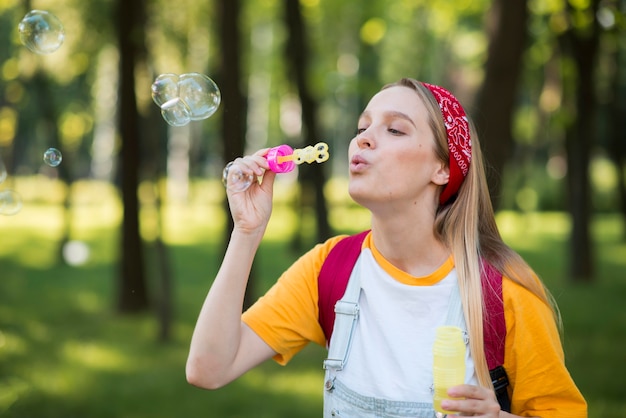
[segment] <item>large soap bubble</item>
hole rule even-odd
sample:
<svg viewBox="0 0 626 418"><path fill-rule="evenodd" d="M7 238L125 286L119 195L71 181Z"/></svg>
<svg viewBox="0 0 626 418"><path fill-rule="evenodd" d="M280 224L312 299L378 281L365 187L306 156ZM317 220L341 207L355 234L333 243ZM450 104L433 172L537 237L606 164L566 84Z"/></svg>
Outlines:
<svg viewBox="0 0 626 418"><path fill-rule="evenodd" d="M46 11L37 10L33 10L26 14L18 26L21 43L34 53L41 54L49 54L57 50L63 43L65 36L64 28L59 19L54 15Z"/></svg>
<svg viewBox="0 0 626 418"><path fill-rule="evenodd" d="M158 106L162 108L164 104L179 97L179 89L178 84L179 78L177 74L161 74L156 78L151 87L153 100Z"/></svg>
<svg viewBox="0 0 626 418"><path fill-rule="evenodd" d="M213 80L205 75L197 73L182 74L178 83L179 89L179 96L187 105L191 111L191 120L202 120L208 118L213 115L218 108L221 100L220 92L217 86Z"/></svg>
<svg viewBox="0 0 626 418"><path fill-rule="evenodd" d="M199 73L189 73L179 76L175 74L167 73L158 76L152 84L152 97L154 101L161 109L162 116L167 123L173 126L184 126L192 120L196 121L206 119L213 115L219 107L221 100L221 93L215 82L207 76Z"/></svg>
<svg viewBox="0 0 626 418"><path fill-rule="evenodd" d="M189 123L191 119L191 112L189 108L185 102L179 98L175 98L161 105L161 112L164 119L167 123L173 126L183 126Z"/></svg>

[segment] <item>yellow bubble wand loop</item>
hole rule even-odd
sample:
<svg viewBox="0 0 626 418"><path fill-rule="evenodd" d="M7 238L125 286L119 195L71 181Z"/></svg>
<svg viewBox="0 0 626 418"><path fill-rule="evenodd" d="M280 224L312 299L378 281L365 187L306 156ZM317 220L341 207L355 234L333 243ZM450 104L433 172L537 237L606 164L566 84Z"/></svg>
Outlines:
<svg viewBox="0 0 626 418"><path fill-rule="evenodd" d="M329 158L328 145L322 141L312 146L310 145L302 149L294 149L292 154L288 155L281 155L277 156L277 162L281 164L288 161L293 161L294 163L299 165L305 162L310 164L314 162L321 163L327 161Z"/></svg>

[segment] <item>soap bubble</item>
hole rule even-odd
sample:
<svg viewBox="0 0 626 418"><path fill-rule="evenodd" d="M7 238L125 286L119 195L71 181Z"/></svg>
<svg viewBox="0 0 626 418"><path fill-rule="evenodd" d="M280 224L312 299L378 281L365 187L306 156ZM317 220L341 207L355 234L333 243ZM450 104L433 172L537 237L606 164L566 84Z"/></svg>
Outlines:
<svg viewBox="0 0 626 418"><path fill-rule="evenodd" d="M182 74L178 83L179 89L179 96L187 105L191 111L191 120L203 120L213 115L219 106L221 99L221 95L217 86L213 80L205 75L197 73Z"/></svg>
<svg viewBox="0 0 626 418"><path fill-rule="evenodd" d="M49 54L55 51L62 45L65 35L63 26L58 18L47 11L33 10L26 14L18 26L20 38L23 45L33 52L39 54Z"/></svg>
<svg viewBox="0 0 626 418"><path fill-rule="evenodd" d="M164 119L167 123L173 126L183 126L189 123L191 119L191 112L189 108L184 101L179 98L175 98L165 103L161 107L161 112Z"/></svg>
<svg viewBox="0 0 626 418"><path fill-rule="evenodd" d="M247 190L252 184L255 180L255 176L252 174L245 174L237 165L231 162L226 165L223 171L222 176L222 182L225 187L229 190L233 192L241 192Z"/></svg>
<svg viewBox="0 0 626 418"><path fill-rule="evenodd" d="M155 103L160 107L171 100L175 99L179 97L179 89L178 85L179 77L175 74L162 74L157 77L151 87L152 93L152 97Z"/></svg>
<svg viewBox="0 0 626 418"><path fill-rule="evenodd" d="M20 195L16 192L12 190L5 190L0 192L0 214L8 216L15 215L21 210L22 206L22 199Z"/></svg>
<svg viewBox="0 0 626 418"><path fill-rule="evenodd" d="M221 100L220 90L213 80L207 76L199 73L189 73L179 76L175 74L168 73L157 76L151 87L153 100L162 110L162 115L166 122L173 126L184 126L192 120L196 121L206 119L213 115L219 107Z"/></svg>
<svg viewBox="0 0 626 418"><path fill-rule="evenodd" d="M56 167L61 163L62 159L62 155L60 151L58 149L54 148L50 148L44 152L43 159L46 164L52 167Z"/></svg>

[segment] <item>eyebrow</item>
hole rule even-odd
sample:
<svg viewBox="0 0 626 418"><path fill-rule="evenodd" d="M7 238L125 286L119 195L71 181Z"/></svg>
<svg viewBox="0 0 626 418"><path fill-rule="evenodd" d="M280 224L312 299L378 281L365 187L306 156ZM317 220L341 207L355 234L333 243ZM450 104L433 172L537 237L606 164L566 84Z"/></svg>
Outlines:
<svg viewBox="0 0 626 418"><path fill-rule="evenodd" d="M409 122L416 128L418 128L417 127L414 121L406 114L402 112L396 111L385 111L384 114L385 117L397 118L405 120ZM359 119L363 118L364 117L370 117L370 113L366 110L360 115Z"/></svg>

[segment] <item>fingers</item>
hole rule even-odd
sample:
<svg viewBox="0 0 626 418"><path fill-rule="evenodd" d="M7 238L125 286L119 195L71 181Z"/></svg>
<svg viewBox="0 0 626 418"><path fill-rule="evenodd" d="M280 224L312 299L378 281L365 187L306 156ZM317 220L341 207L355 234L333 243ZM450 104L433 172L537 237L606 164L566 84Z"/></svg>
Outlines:
<svg viewBox="0 0 626 418"><path fill-rule="evenodd" d="M493 417L499 417L500 406L495 396L493 390L473 385L460 385L452 387L448 391L448 395L452 398L461 398L459 399L446 399L442 401L442 408L451 411L459 411L459 416L470 416Z"/></svg>
<svg viewBox="0 0 626 418"><path fill-rule="evenodd" d="M265 171L269 169L268 162L264 157L268 150L268 148L266 148L258 151L254 154L248 156L236 158L232 163L235 164L241 169L243 173L248 174L252 174L258 177L263 175Z"/></svg>

